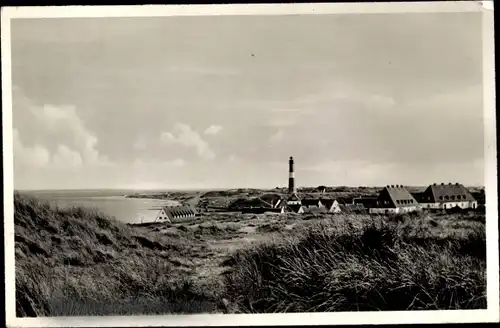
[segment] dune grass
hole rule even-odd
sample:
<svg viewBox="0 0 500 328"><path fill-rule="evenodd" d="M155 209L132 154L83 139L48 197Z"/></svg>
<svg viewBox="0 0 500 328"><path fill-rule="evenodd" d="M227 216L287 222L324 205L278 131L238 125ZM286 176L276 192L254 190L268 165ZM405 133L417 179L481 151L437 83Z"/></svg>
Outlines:
<svg viewBox="0 0 500 328"><path fill-rule="evenodd" d="M276 312L372 311L389 310L476 309L486 307L485 255L486 249L484 224L476 221L453 220L432 224L432 219L424 217L402 218L368 218L353 217L326 221L308 227L300 235L278 243L264 244L253 249L240 251L224 264L233 267L226 277L226 296L239 312L261 313Z"/></svg>
<svg viewBox="0 0 500 328"><path fill-rule="evenodd" d="M193 313L218 311L214 296L199 288L189 279L191 268L175 259L189 257L202 250L204 246L178 236L172 238L166 235L159 237L136 230L96 211L77 207L66 209L56 208L32 198L15 195L16 288L17 316L92 315L176 313Z"/></svg>
<svg viewBox="0 0 500 328"><path fill-rule="evenodd" d="M185 313L349 311L443 309L473 309L486 307L485 275L486 253L484 214L471 213L448 215L429 215L425 214L383 217L371 217L367 215L328 215L308 220L299 215L261 216L228 214L213 214L189 223L158 228L134 228L106 216L96 210L83 208L58 208L32 198L15 194L16 308L19 316L123 315ZM268 241L246 246L235 252L227 248L222 251L211 248L210 243L220 241L236 246L244 227L254 227L252 234L275 236ZM196 273L196 264L206 274L214 276L202 283ZM291 222L294 229L284 229ZM221 270L208 271L218 266Z"/></svg>

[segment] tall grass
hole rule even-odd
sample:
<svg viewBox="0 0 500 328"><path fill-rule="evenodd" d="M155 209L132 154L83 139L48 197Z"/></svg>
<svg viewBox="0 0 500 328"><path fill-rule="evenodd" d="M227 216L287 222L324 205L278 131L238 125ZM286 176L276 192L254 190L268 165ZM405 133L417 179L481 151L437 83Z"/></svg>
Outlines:
<svg viewBox="0 0 500 328"><path fill-rule="evenodd" d="M336 221L318 224L308 228L303 235L280 243L262 245L253 249L238 252L225 264L233 267L226 278L226 295L239 311L252 313L273 312L356 311L454 309L474 309L486 307L485 275L485 225L474 221L467 231L463 228L448 228L448 234L427 223L430 219L420 218L391 222L386 218L369 219L366 223L357 226L352 223L360 218L340 223Z"/></svg>
<svg viewBox="0 0 500 328"><path fill-rule="evenodd" d="M231 267L223 276L216 273L204 282L198 280L194 267L215 253L209 244L213 241L235 238L246 221L225 215L220 222L205 222L191 228L177 224L169 234L130 227L95 210L82 208L60 208L15 194L16 309L18 316L122 315L215 312L292 312L451 309L486 308L485 274L486 252L484 215L466 214L431 216L425 214L384 217L328 215L306 221L299 215L288 215L256 227L256 233L277 236L273 241L236 252L222 265ZM294 229L285 232L285 225L294 220ZM219 309L220 300L224 300L224 309ZM209 265L217 265L215 258Z"/></svg>
<svg viewBox="0 0 500 328"><path fill-rule="evenodd" d="M54 207L31 198L15 195L16 288L17 316L95 315L215 312L217 308L214 296L199 288L189 278L190 266L179 264L177 259L196 251L196 242L165 236L159 238L139 232L96 211L77 207L66 209Z"/></svg>

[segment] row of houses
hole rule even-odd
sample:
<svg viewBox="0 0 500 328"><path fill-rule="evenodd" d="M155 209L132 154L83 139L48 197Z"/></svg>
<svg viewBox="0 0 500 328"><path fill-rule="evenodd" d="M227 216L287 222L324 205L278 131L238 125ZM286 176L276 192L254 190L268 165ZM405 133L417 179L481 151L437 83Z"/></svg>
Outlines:
<svg viewBox="0 0 500 328"><path fill-rule="evenodd" d="M458 183L438 184L434 183L426 188L424 192L412 194L403 185L394 185L386 186L380 193L376 201L375 206L369 208L369 212L374 214L383 213L403 213L416 211L422 209L445 210L456 208L463 209L476 209L478 206L478 201L472 195L467 188Z"/></svg>
<svg viewBox="0 0 500 328"><path fill-rule="evenodd" d="M424 192L411 194L404 185L389 185L383 188L376 197L364 197L354 198L350 204L344 200L322 197L307 197L301 198L294 192L285 198L278 194L267 194L263 196L254 198L243 204L241 211L245 213L263 213L267 212L278 213L292 212L297 213L360 213L381 214L414 212L422 209L437 210L445 210L454 208L467 209L474 209L478 207L478 202L468 190L463 185L458 183L438 184L434 183L426 188Z"/></svg>
<svg viewBox="0 0 500 328"><path fill-rule="evenodd" d="M458 183L438 184L434 183L426 188L423 192L411 194L404 185L389 185L383 188L376 197L358 197L349 202L344 199L329 198L325 196L315 197L308 196L300 198L295 191L286 197L276 193L271 193L256 197L238 200L229 206L228 210L254 214L291 212L301 214L327 213L392 214L413 212L424 209L433 210L446 210L455 208L466 209L474 209L478 208L478 202L472 194L463 185ZM177 223L191 220L199 214L195 208L187 205L181 206L162 206L141 211L138 216L138 223L152 223L156 222Z"/></svg>
<svg viewBox="0 0 500 328"><path fill-rule="evenodd" d="M286 198L278 194L266 194L262 196L246 200L240 200L239 202L235 202L236 207L230 208L228 210L237 210L246 213L262 214L263 213L280 213L291 212L300 214L307 213L331 213L362 212L367 210L362 206L358 204L347 203L343 200L320 197L320 198L307 197L301 198L295 193Z"/></svg>

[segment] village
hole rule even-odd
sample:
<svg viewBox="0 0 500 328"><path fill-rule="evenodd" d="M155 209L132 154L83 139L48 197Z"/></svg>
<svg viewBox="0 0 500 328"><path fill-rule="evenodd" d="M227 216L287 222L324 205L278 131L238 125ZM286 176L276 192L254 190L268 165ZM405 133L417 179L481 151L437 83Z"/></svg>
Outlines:
<svg viewBox="0 0 500 328"><path fill-rule="evenodd" d="M422 191L410 191L405 185L387 185L380 190L374 189L371 195L363 195L355 194L351 197L336 196L324 186L320 186L312 190L305 188L298 192L295 180L294 158L289 157L289 177L287 190L263 191L255 191L244 193L244 189L240 189L234 192L210 192L200 197L191 196L181 197L180 205L156 207L145 209L139 213L140 223L180 222L189 221L205 212L234 212L258 214L283 214L287 213L304 214L319 214L323 213L342 214L349 214L392 215L424 211L437 212L483 211L485 202L484 189L472 192L460 183L434 183L428 186ZM167 199L169 193L162 196ZM151 195L140 195L146 198Z"/></svg>

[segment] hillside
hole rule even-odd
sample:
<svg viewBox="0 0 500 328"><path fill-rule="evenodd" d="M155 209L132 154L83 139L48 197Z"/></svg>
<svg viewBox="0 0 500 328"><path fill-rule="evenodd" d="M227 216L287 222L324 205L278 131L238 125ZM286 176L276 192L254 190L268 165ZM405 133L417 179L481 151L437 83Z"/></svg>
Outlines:
<svg viewBox="0 0 500 328"><path fill-rule="evenodd" d="M429 309L470 309L486 307L485 270L486 266L485 215L478 212L455 214L424 214L373 217L366 215L309 214L259 215L235 213L206 213L190 222L175 224L159 224L142 227L127 226L92 209L80 208L60 209L24 196L15 195L15 236L17 316L166 314L171 313L230 313Z"/></svg>
<svg viewBox="0 0 500 328"><path fill-rule="evenodd" d="M213 295L207 295L196 287L189 278L190 269L178 260L201 253L207 247L198 241L147 232L132 228L96 211L82 208L62 209L51 207L34 199L15 195L15 205L16 295L18 316L35 316L72 314L93 315L112 313L120 314L139 313L170 313L213 312L217 310Z"/></svg>

